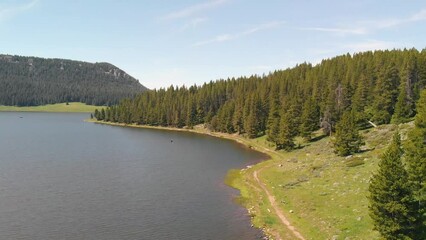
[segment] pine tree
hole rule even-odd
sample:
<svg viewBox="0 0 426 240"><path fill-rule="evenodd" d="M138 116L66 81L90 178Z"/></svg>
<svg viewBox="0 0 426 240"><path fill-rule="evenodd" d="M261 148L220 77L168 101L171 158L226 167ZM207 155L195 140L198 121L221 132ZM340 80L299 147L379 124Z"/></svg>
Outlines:
<svg viewBox="0 0 426 240"><path fill-rule="evenodd" d="M293 150L295 146L294 139L294 138L297 134L297 130L295 130L294 125L292 112L289 110L283 110L281 113L281 118L279 126L279 133L275 141L277 150L283 149L287 151Z"/></svg>
<svg viewBox="0 0 426 240"><path fill-rule="evenodd" d="M369 81L365 75L366 74L361 74L360 78L357 82L357 87L355 92L352 98L352 109L355 109L357 112L364 111L365 106L367 106L369 102L368 103L369 95L369 88L368 83Z"/></svg>
<svg viewBox="0 0 426 240"><path fill-rule="evenodd" d="M311 135L313 131L317 130L319 127L319 116L320 114L319 109L316 103L310 98L309 99L305 101L301 118L300 132L302 137L309 141L311 139Z"/></svg>
<svg viewBox="0 0 426 240"><path fill-rule="evenodd" d="M191 94L188 98L187 107L186 121L186 125L188 128L192 128L196 123L196 109L195 100L193 96Z"/></svg>
<svg viewBox="0 0 426 240"><path fill-rule="evenodd" d="M361 74L360 78L358 81L356 90L352 98L352 105L351 107L354 112L355 110L355 118L357 125L360 129L368 128L371 125L367 122L370 118L369 114L365 111L365 107L369 105L369 100L372 96L369 96L369 81L365 74Z"/></svg>
<svg viewBox="0 0 426 240"><path fill-rule="evenodd" d="M407 154L406 155L407 171L408 169L410 183L413 189L414 196L416 203L416 207L418 214L418 221L416 221L416 228L415 232L419 234L418 239L426 239L426 89L421 92L420 98L417 104L417 113L415 121L415 128L409 133L407 142L405 146Z"/></svg>
<svg viewBox="0 0 426 240"><path fill-rule="evenodd" d="M418 59L417 65L418 67L418 71L417 73L418 77L417 81L414 85L413 89L414 95L414 100L418 100L420 95L421 90L426 88L426 49L423 49L417 59Z"/></svg>
<svg viewBox="0 0 426 240"><path fill-rule="evenodd" d="M394 107L398 94L398 85L400 81L399 78L398 71L394 63L393 63L388 66L383 68L382 72L376 86L375 93L375 99L373 105L373 116L372 120L378 124L385 124L390 122L392 115L394 111Z"/></svg>
<svg viewBox="0 0 426 240"><path fill-rule="evenodd" d="M323 104L322 109L323 107L323 112L320 125L323 130L324 134L329 135L331 135L333 131L334 132L335 128L335 124L339 118L339 114L336 103L336 92L334 87L332 90L327 90L328 92L327 96L328 95Z"/></svg>
<svg viewBox="0 0 426 240"><path fill-rule="evenodd" d="M379 163L379 171L372 176L369 187L369 207L370 215L374 223L374 229L380 232L383 238L391 240L408 239L413 239L414 231L415 213L414 208L412 191L408 179L408 174L404 167L401 158L403 153L401 146L400 136L398 132L393 136L393 141L385 153L383 154Z"/></svg>
<svg viewBox="0 0 426 240"><path fill-rule="evenodd" d="M270 124L269 125L268 133L267 138L268 141L272 142L276 142L279 136L280 132L280 118L278 117L279 118L274 118Z"/></svg>
<svg viewBox="0 0 426 240"><path fill-rule="evenodd" d="M95 109L94 116L97 120L101 120L99 118L101 117L99 116L100 114L98 109Z"/></svg>
<svg viewBox="0 0 426 240"><path fill-rule="evenodd" d="M343 115L341 120L337 123L336 128L336 132L334 141L334 145L335 151L338 155L342 156L346 156L360 151L360 147L365 144L364 143L361 135L359 134L355 119L355 115L354 111L346 111Z"/></svg>
<svg viewBox="0 0 426 240"><path fill-rule="evenodd" d="M409 69L405 69L403 73L403 79L406 79L405 80L401 82L399 93L396 104L395 105L395 111L392 117L392 122L397 123L395 124L407 122L409 118L413 116L414 112L413 101L411 97L408 93L411 92L411 80L410 76L412 75Z"/></svg>
<svg viewBox="0 0 426 240"><path fill-rule="evenodd" d="M233 127L232 120L234 113L235 105L233 101L228 101L219 109L216 120L217 121L215 130L228 133L234 133L234 129Z"/></svg>
<svg viewBox="0 0 426 240"><path fill-rule="evenodd" d="M196 115L196 123L198 124L204 122L205 115L204 108L204 107L200 101L198 100L197 104Z"/></svg>
<svg viewBox="0 0 426 240"><path fill-rule="evenodd" d="M244 128L246 133L249 138L254 138L258 136L259 132L259 99L258 97L255 93L250 99L250 104L248 110L248 115L246 119L244 121Z"/></svg>
<svg viewBox="0 0 426 240"><path fill-rule="evenodd" d="M411 102L407 100L407 97L405 85L403 82L395 107L395 111L392 117L392 122L396 124L407 122L408 118L412 116L413 110L412 104Z"/></svg>
<svg viewBox="0 0 426 240"><path fill-rule="evenodd" d="M301 116L301 110L302 108L300 104L296 99L292 99L289 103L290 107L286 110L286 114L288 114L287 119L288 117L289 122L289 126L291 131L291 135L294 137L300 134Z"/></svg>
<svg viewBox="0 0 426 240"><path fill-rule="evenodd" d="M105 110L106 109L102 108L100 114L100 120L105 120L105 114L106 116L105 111Z"/></svg>
<svg viewBox="0 0 426 240"><path fill-rule="evenodd" d="M110 108L107 108L105 112L105 119L104 120L108 122L111 121L111 113Z"/></svg>
<svg viewBox="0 0 426 240"><path fill-rule="evenodd" d="M244 132L243 119L243 105L243 100L240 100L242 103L241 103L237 101L235 108L235 110L232 121L233 127L236 132L240 134Z"/></svg>
<svg viewBox="0 0 426 240"><path fill-rule="evenodd" d="M247 118L244 122L245 126L244 128L246 133L249 138L253 138L257 137L257 123L256 114L254 110L251 110Z"/></svg>
<svg viewBox="0 0 426 240"><path fill-rule="evenodd" d="M267 140L272 142L276 142L277 139L279 134L280 124L280 104L279 93L277 88L275 88L272 93L270 108L267 124Z"/></svg>

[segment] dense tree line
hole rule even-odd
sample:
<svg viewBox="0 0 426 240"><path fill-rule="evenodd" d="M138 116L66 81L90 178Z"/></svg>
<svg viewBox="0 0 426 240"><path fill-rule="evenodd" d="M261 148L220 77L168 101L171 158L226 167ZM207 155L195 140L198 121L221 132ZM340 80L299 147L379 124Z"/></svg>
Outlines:
<svg viewBox="0 0 426 240"><path fill-rule="evenodd" d="M113 65L106 63L91 63L59 59L49 59L4 55L0 55L0 105L31 106L65 102L82 102L93 105L108 105L117 104L120 99L132 97L146 90L138 81Z"/></svg>
<svg viewBox="0 0 426 240"><path fill-rule="evenodd" d="M189 127L199 124L203 124L215 131L244 134L250 138L267 135L268 140L274 143L278 149L291 149L295 147L294 136L302 136L307 140L311 139L312 132L322 128L327 135L336 131L347 132L345 127L354 126L358 129L368 127L370 121L375 124L398 123L408 121L416 114L415 103L419 98L420 90L426 87L426 50L405 49L401 50L366 52L352 55L348 54L325 60L314 66L305 62L289 69L276 71L266 75L224 79L213 82L206 83L201 86L179 87L171 86L166 89L161 89L145 92L132 99L128 99L106 109L104 115L95 114L97 119L106 121L152 125L156 126ZM358 140L355 132L352 136L342 137L343 141L351 141L359 147L363 140ZM337 124L348 111L353 122ZM349 151L343 151L341 155L357 152L356 148Z"/></svg>

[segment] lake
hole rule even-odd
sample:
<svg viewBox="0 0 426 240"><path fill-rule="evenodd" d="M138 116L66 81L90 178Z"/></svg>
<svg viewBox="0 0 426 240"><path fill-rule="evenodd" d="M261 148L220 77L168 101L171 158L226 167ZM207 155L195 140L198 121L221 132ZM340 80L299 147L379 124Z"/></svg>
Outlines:
<svg viewBox="0 0 426 240"><path fill-rule="evenodd" d="M127 239L131 240L144 239L257 239L262 236L260 231L250 227L250 220L245 209L234 202L237 191L225 185L223 181L228 170L253 164L265 158L263 154L254 151L232 141L192 133L110 126L84 122L88 114L62 113L22 113L0 112L0 239L40 240L75 239Z"/></svg>

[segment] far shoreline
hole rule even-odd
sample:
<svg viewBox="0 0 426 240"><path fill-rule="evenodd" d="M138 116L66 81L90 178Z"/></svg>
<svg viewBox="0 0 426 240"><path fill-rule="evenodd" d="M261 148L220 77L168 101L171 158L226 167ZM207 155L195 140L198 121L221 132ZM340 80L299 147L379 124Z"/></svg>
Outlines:
<svg viewBox="0 0 426 240"><path fill-rule="evenodd" d="M131 124L119 123L100 121L92 119L87 119L84 121L97 124L101 124L115 126L127 127L147 129L162 130L168 131L187 132L211 136L213 137L225 139L232 140L248 148L261 153L265 154L269 158L267 158L262 161L266 161L272 159L271 152L269 149L265 149L257 147L252 145L250 140L244 138L240 135L236 134L230 134L217 132L213 132L205 128L196 126L192 129L186 128L179 128L171 127L155 126L145 125Z"/></svg>
<svg viewBox="0 0 426 240"><path fill-rule="evenodd" d="M0 105L0 112L41 112L62 113L93 113L96 109L100 109L105 107L103 106L88 105L80 102L69 102L67 103L59 103L43 105L35 106L10 106Z"/></svg>

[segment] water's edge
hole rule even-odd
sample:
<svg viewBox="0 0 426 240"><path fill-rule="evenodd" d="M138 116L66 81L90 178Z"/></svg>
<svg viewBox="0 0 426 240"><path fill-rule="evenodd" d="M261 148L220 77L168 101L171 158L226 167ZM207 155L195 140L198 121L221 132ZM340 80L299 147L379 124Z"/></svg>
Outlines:
<svg viewBox="0 0 426 240"><path fill-rule="evenodd" d="M92 119L86 119L85 122L90 122L95 124L99 124L124 127L138 128L160 130L166 131L170 131L189 132L199 134L206 135L218 138L226 139L231 140L243 146L266 155L266 157L256 164L254 166L266 161L272 160L273 158L269 149L257 148L251 145L249 139L245 139L241 136L237 134L232 135L230 134L215 132L213 132L204 128L196 128L192 129L182 128L167 127L155 126L144 125L130 124L107 122L103 121L99 121ZM241 189L236 185L232 184L233 180L237 178L241 178L241 175L237 176L231 173L235 172L235 169L229 169L227 175L223 181L224 181L226 185L235 189L239 190L239 197L245 197L241 195ZM264 227L254 225L251 217L252 226L257 228L262 231L265 236L265 239L268 239L272 237L270 233L268 233ZM246 209L247 213L251 213L247 205L238 203Z"/></svg>

